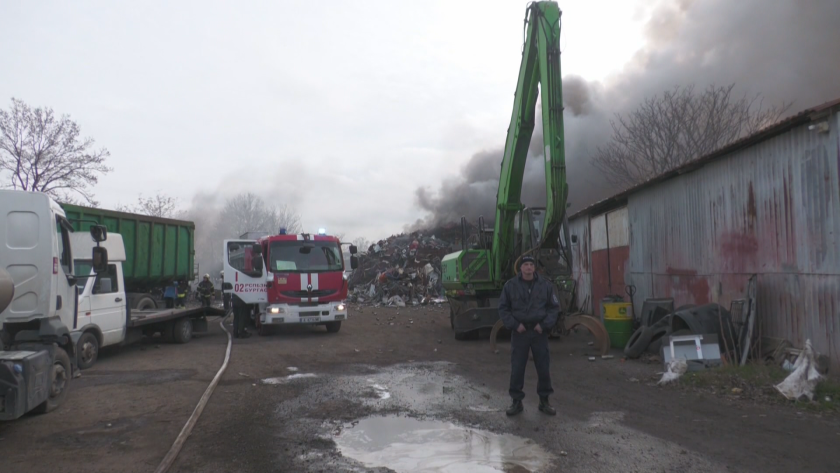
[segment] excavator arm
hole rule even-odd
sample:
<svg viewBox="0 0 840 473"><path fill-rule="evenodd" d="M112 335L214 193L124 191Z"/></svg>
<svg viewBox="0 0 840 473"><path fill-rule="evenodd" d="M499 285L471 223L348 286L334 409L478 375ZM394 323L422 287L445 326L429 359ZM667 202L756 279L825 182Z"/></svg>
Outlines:
<svg viewBox="0 0 840 473"><path fill-rule="evenodd" d="M542 115L545 175L547 192L546 215L540 233L539 246L543 248L556 248L565 214L568 189L566 180L562 88L559 41L560 37L560 10L556 2L532 2L528 8L525 21L525 41L512 114L506 141L497 196L496 215L490 258L492 266L491 273L497 282L504 282L504 278L510 274L516 257L514 241L514 218L524 208L520 202L526 158L535 125L535 113L538 96L542 95Z"/></svg>
<svg viewBox="0 0 840 473"><path fill-rule="evenodd" d="M445 256L442 261L442 280L450 306L450 319L457 340L477 333L479 329L493 327L499 319L497 309L494 305L506 280L513 276L515 261L526 251L541 262L541 270L561 286L571 264L564 227L567 193L563 124L563 107L559 44L561 12L556 2L531 2L527 8L525 22L525 39L511 119L507 134L497 196L493 234L489 246L485 234L483 217L479 219L479 235L477 247L470 247L466 233L466 219L462 219L463 237L462 250ZM535 111L541 95L543 142L547 200L545 208L524 208L521 201L526 160L535 124Z"/></svg>

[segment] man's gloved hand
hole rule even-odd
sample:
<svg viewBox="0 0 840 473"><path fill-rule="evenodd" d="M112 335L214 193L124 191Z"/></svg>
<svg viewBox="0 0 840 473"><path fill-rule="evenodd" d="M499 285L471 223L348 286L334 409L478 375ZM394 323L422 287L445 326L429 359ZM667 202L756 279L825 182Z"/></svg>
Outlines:
<svg viewBox="0 0 840 473"><path fill-rule="evenodd" d="M538 334L542 334L543 330L539 323L537 323L534 328L534 329Z"/></svg>
<svg viewBox="0 0 840 473"><path fill-rule="evenodd" d="M520 323L517 329L517 332L520 333L520 334L525 332L526 330L526 329L524 325Z"/></svg>

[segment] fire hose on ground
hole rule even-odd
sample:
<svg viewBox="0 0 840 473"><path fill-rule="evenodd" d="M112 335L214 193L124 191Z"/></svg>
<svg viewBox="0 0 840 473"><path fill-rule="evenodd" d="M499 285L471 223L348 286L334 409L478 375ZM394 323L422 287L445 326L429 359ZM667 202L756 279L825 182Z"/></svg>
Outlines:
<svg viewBox="0 0 840 473"><path fill-rule="evenodd" d="M196 406L192 414L184 426L167 454L156 469L154 473L166 473L174 462L192 431L214 391L221 377L226 370L230 359L232 344L232 337L230 331L224 326L224 322L230 317L230 312L220 319L220 326L227 334L228 339L225 357L223 363Z"/></svg>

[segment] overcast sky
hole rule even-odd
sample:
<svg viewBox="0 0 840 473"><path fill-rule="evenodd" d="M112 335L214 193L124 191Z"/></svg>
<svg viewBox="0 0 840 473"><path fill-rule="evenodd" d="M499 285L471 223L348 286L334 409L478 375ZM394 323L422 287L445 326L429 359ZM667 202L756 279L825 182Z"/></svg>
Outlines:
<svg viewBox="0 0 840 473"><path fill-rule="evenodd" d="M331 232L376 239L397 232L424 215L414 202L416 187L437 188L444 178L454 176L475 152L504 145L520 59L525 1L224 1L167 2L53 1L27 2L0 0L0 106L8 108L11 96L70 115L81 125L83 134L110 150L113 172L102 178L94 191L103 207L134 203L138 194L160 191L176 197L181 208L188 208L195 195L224 197L248 189L271 200L292 205L300 212L306 231L325 227ZM562 72L597 82L619 72L644 43L643 24L647 21L652 1L567 0L562 2Z"/></svg>

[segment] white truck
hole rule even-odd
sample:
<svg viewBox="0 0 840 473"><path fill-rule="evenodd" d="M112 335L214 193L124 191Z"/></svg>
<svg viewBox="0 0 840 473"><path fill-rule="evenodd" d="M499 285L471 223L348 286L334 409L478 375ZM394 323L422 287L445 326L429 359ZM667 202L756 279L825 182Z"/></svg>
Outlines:
<svg viewBox="0 0 840 473"><path fill-rule="evenodd" d="M13 420L32 410L43 413L56 409L64 400L75 369L75 347L70 334L77 311L77 295L70 238L72 228L60 206L44 194L19 191L0 190L0 324L0 420ZM107 255L104 249L98 247L90 256L98 268L107 266Z"/></svg>
<svg viewBox="0 0 840 473"><path fill-rule="evenodd" d="M73 262L78 274L91 274L87 279L78 279L78 314L73 323L71 337L76 347L78 365L80 369L87 369L95 364L101 347L129 344L160 332L164 339L178 343L187 343L194 333L206 332L208 328L207 316L223 316L225 311L215 308L157 309L143 310L131 309L125 290L123 266L126 260L126 253L122 235L108 232L107 239L98 244L108 251L108 264L106 270L93 274L91 260L81 258L90 253L97 244L87 233L74 233L70 238L73 255L83 255Z"/></svg>
<svg viewBox="0 0 840 473"><path fill-rule="evenodd" d="M194 309L151 311L129 311L123 291L121 259L126 258L121 237L115 234L108 236L106 228L98 225L92 226L90 233L73 234L73 228L61 206L44 194L12 190L0 190L0 421L16 419L31 411L44 413L54 410L64 401L72 379L80 367L94 363L99 347L106 344L123 343L137 339L139 335L159 332L176 341L188 342L194 328L206 327L206 315L224 315L220 309ZM108 262L108 249L113 252L117 260Z"/></svg>

